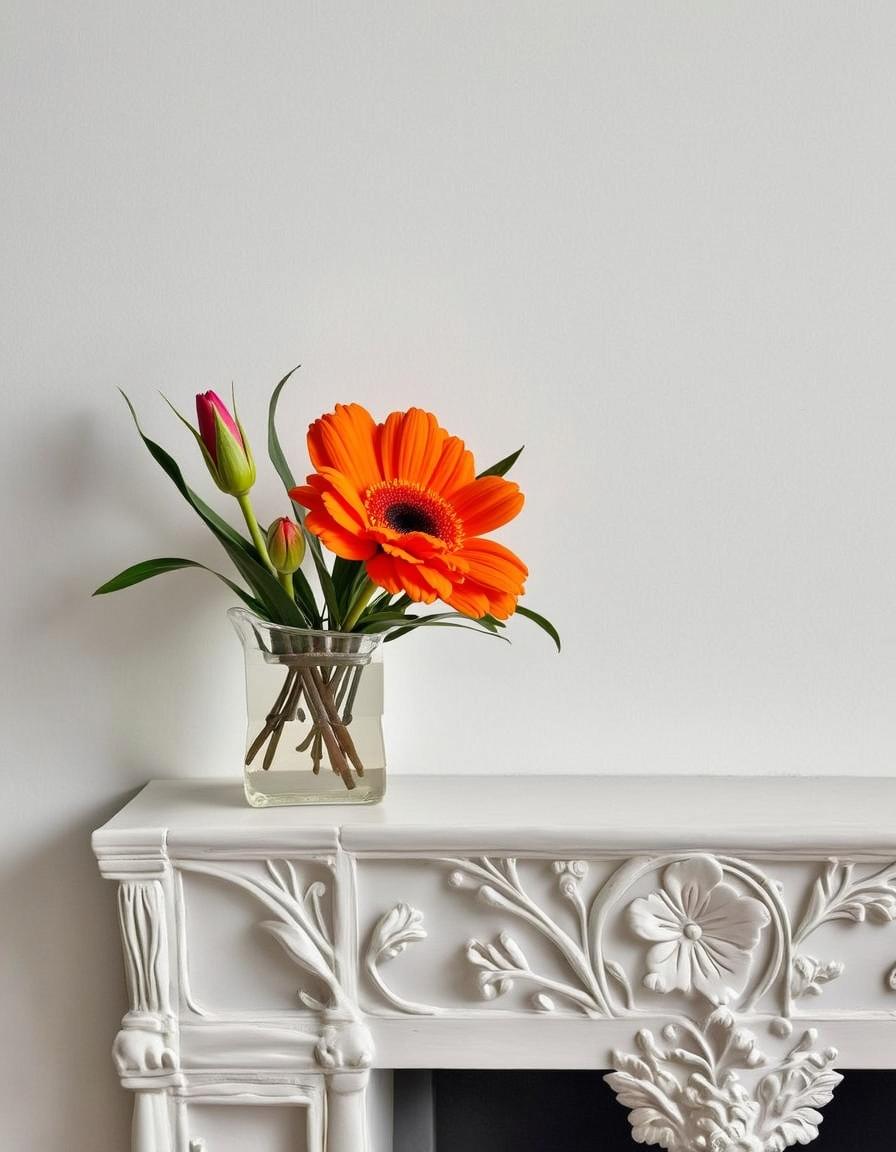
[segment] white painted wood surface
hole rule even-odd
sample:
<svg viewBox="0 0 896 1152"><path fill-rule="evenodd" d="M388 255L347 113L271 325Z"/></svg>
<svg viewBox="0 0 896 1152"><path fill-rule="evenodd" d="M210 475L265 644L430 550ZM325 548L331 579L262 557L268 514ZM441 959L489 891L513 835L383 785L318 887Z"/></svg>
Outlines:
<svg viewBox="0 0 896 1152"><path fill-rule="evenodd" d="M389 1152L388 1077L371 1077L371 1070L404 1067L614 1068L607 1081L631 1113L634 1139L684 1152L733 1148L770 1152L812 1141L843 1067L896 1067L896 779L493 777L397 777L383 806L249 810L236 783L204 780L154 781L93 837L102 874L117 881L130 1005L113 1049L122 1084L135 1092L134 1152L232 1152L215 1108L236 1108L241 1132L258 1120L258 1152L304 1143L307 1152ZM213 1148L196 1126L202 1118L217 1134Z"/></svg>

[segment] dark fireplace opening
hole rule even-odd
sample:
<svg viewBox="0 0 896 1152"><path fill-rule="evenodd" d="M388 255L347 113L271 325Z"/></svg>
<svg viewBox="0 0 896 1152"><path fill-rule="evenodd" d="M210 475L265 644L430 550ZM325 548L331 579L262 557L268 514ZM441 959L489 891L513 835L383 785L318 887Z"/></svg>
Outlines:
<svg viewBox="0 0 896 1152"><path fill-rule="evenodd" d="M439 1070L431 1071L404 1070L395 1072L395 1152L630 1152L637 1147L631 1139L626 1110L619 1105L602 1078L603 1072L576 1070ZM809 1146L815 1152L888 1152L893 1146L893 1099L896 1092L896 1072L849 1070L824 1112L819 1138Z"/></svg>

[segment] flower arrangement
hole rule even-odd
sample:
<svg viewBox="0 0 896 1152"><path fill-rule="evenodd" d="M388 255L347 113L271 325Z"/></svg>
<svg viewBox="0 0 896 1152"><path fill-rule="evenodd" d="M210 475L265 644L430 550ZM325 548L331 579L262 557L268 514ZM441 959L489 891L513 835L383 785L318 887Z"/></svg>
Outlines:
<svg viewBox="0 0 896 1152"><path fill-rule="evenodd" d="M336 651L336 637L353 652L361 652L365 636L391 641L421 627L461 627L504 639L505 622L515 613L531 620L561 646L557 631L545 617L519 603L528 571L518 556L487 535L517 516L525 500L517 484L505 478L522 448L477 474L472 454L460 438L447 434L432 414L417 408L392 413L380 424L359 404L339 405L309 425L307 446L313 470L302 485L297 484L282 449L276 426L277 402L294 369L273 389L268 412L268 453L291 501L291 515L279 515L263 532L250 499L257 472L250 441L236 411L212 391L196 396L197 428L173 409L194 437L215 485L238 503L249 536L237 530L188 486L174 458L143 433L130 399L123 394L145 446L226 552L242 582L214 572L244 604L255 621L273 625L264 651L287 667L287 677L247 752L247 766L265 749L264 768L270 767L286 722L299 714L303 698L311 717L310 745L317 772L325 749L333 770L350 790L365 770L348 730L361 667L325 663L315 653ZM118 591L168 571L205 566L187 559L166 557L136 563L97 589L95 595ZM446 610L426 613L419 609L441 600Z"/></svg>

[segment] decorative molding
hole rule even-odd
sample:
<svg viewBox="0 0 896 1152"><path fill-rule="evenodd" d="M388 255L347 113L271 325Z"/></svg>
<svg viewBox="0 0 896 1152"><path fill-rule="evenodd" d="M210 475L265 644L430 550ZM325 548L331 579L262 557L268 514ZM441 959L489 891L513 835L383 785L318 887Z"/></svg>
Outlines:
<svg viewBox="0 0 896 1152"><path fill-rule="evenodd" d="M325 985L329 994L329 1002L323 1003L301 988L298 993L299 999L308 1008L317 1013L333 1010L353 1018L357 1016L357 1007L348 996L337 976L335 951L330 932L322 912L321 901L327 890L323 882L315 881L302 892L292 862L265 860L268 879L252 877L223 863L180 859L177 865L178 870L208 875L233 884L247 891L274 914L275 919L260 922L259 926L271 935L294 962ZM329 858L324 862L331 866L334 862ZM209 1017L209 1012L203 1009L202 1014Z"/></svg>
<svg viewBox="0 0 896 1152"><path fill-rule="evenodd" d="M791 988L794 1000L806 996L816 996L821 994L823 986L840 977L846 968L842 962L835 961L825 962L811 956L802 954L794 957L791 975Z"/></svg>
<svg viewBox="0 0 896 1152"><path fill-rule="evenodd" d="M732 1012L718 1007L699 1028L689 1021L666 1026L662 1036L671 1047L661 1049L648 1029L637 1033L638 1056L614 1052L611 1060L616 1070L604 1077L624 1107L629 1108L633 1139L640 1144L654 1144L674 1152L778 1152L797 1144L805 1145L818 1137L822 1115L818 1110L828 1103L843 1077L831 1067L837 1056L836 1049L813 1050L818 1036L812 1029L754 1085L748 1087L739 1073L769 1065L768 1057L758 1048L753 1032L740 1028Z"/></svg>
<svg viewBox="0 0 896 1152"><path fill-rule="evenodd" d="M494 946L471 938L464 947L467 959L479 969L478 986L483 999L490 1000L509 991L516 980L532 985L534 990L530 1003L535 1011L553 1011L557 996L589 1016L606 1016L611 1014L592 962L588 920L579 886L588 869L583 861L555 861L553 866L560 895L572 905L575 918L575 936L568 933L529 896L520 880L516 857L495 859L483 856L477 860L450 858L441 861L450 868L449 883L455 888L473 887L480 901L493 908L509 913L530 926L551 943L563 958L577 980L575 984L559 981L532 970L521 949L508 934L502 932Z"/></svg>
<svg viewBox="0 0 896 1152"><path fill-rule="evenodd" d="M122 882L118 886L118 910L130 1009L135 1014L156 1014L167 1019L170 1015L168 948L163 887L158 880Z"/></svg>
<svg viewBox="0 0 896 1152"><path fill-rule="evenodd" d="M740 894L723 880L723 870L717 860L700 854L669 865L662 874L662 888L646 897L634 900L628 907L628 921L635 935L653 944L647 955L648 972L642 983L652 991L667 993L677 990L687 993L695 992L716 1004L725 1004L741 995L748 979L754 953L762 931L770 921L769 911L759 900Z"/></svg>
<svg viewBox="0 0 896 1152"><path fill-rule="evenodd" d="M807 909L794 934L794 943L801 943L822 924L836 920L847 920L856 923L870 921L885 924L896 919L896 861L867 876L854 877L855 864L831 858L813 888Z"/></svg>
<svg viewBox="0 0 896 1152"><path fill-rule="evenodd" d="M126 1088L158 1088L161 1080L167 1085L182 1084L182 1078L178 1073L179 1064L177 1051L170 1045L166 1034L155 1017L141 1017L134 1014L127 1014L113 1044L113 1063Z"/></svg>
<svg viewBox="0 0 896 1152"><path fill-rule="evenodd" d="M841 1048L846 1066L896 1067L896 965L886 940L850 931L859 922L886 924L896 919L895 839L876 834L856 849L837 820L799 827L799 796L792 797L793 845L779 811L773 836L695 811L714 843L727 844L736 854L689 850L676 842L684 817L677 783L652 782L650 813L599 838L576 791L542 827L543 804L522 791L504 815L496 797L491 830L456 823L432 830L432 786L408 807L380 812L308 813L292 813L251 814L204 802L197 783L194 808L168 810L159 799L95 841L102 872L121 881L118 899L129 1009L114 1043L113 1060L124 1085L135 1090L134 1152L206 1152L207 1141L189 1131L190 1105L229 1104L248 1108L280 1101L306 1108L312 1152L370 1152L364 1095L374 1066L593 1067L595 1046L618 1047L607 1081L628 1110L634 1141L678 1152L775 1152L816 1139L823 1112L840 1079L831 1042ZM295 1004L266 1010L209 1011L190 991L189 950L208 958L212 937L185 916L190 872L224 882L224 914L244 926L245 909L235 889L250 893L258 915L252 918L302 972ZM258 1002L248 996L252 964L220 975L240 1004ZM834 1009L811 1015L826 986L843 975L847 964L854 979L839 985ZM468 900L472 894L481 905L472 939ZM395 902L404 883L429 918L410 903ZM433 881L441 876L451 887L436 894ZM410 945L426 945L402 960Z"/></svg>
<svg viewBox="0 0 896 1152"><path fill-rule="evenodd" d="M409 944L426 939L422 913L406 904L400 903L380 918L372 931L364 961L365 969L371 981L385 999L404 1014L435 1015L441 1013L438 1008L413 1002L397 995L385 984L379 971L379 965L393 959L405 951Z"/></svg>
<svg viewBox="0 0 896 1152"><path fill-rule="evenodd" d="M868 875L855 876L856 864L831 857L813 886L804 915L793 933L793 943L796 948L821 926L834 921L843 920L857 924L867 920L884 925L896 919L896 862L892 862ZM794 998L820 995L824 984L831 982L843 974L846 965L840 961L821 961L812 956L802 954L794 956L791 983Z"/></svg>
<svg viewBox="0 0 896 1152"><path fill-rule="evenodd" d="M179 1071L176 1022L172 1014L169 984L170 979L164 889L158 880L121 881L118 888L118 911L129 1003L129 1010L113 1043L113 1063L124 1087L136 1090L155 1090L182 1084L183 1078Z"/></svg>
<svg viewBox="0 0 896 1152"><path fill-rule="evenodd" d="M358 1020L342 1020L326 1024L323 1028L315 1049L315 1059L320 1068L328 1073L369 1069L373 1063L374 1049L372 1038L366 1026Z"/></svg>

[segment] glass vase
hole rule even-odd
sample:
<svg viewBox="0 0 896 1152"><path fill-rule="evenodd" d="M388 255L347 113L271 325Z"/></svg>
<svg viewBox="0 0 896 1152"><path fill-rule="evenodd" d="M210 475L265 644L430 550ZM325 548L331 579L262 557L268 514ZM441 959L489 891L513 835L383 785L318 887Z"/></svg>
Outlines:
<svg viewBox="0 0 896 1152"><path fill-rule="evenodd" d="M245 658L248 725L244 769L245 794L250 805L257 807L312 804L376 803L384 796L386 783L385 754L382 728L383 682L381 636L300 629L271 624L240 607L227 612L242 642Z"/></svg>

